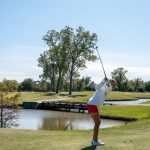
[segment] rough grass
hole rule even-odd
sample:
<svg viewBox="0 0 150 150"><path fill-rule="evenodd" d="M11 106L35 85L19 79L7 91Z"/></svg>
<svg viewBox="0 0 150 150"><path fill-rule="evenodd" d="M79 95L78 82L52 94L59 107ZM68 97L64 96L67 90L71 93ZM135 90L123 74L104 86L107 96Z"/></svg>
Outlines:
<svg viewBox="0 0 150 150"><path fill-rule="evenodd" d="M0 149L3 150L93 150L96 148L91 146L90 147L90 143L92 135L92 130L78 131L32 131L28 130L6 129L0 129ZM101 138L106 144L106 145L102 147L98 147L95 149L104 150L149 150L150 144L150 121L149 119L146 119L138 121L122 126L116 127L101 130L101 135L99 135Z"/></svg>

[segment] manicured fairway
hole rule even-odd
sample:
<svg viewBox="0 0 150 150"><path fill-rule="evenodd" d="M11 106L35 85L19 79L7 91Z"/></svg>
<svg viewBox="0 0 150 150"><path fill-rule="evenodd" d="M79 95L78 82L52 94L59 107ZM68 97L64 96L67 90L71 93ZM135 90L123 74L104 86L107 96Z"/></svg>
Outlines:
<svg viewBox="0 0 150 150"><path fill-rule="evenodd" d="M5 129L0 129L0 150L90 150L94 149L94 148L90 146L90 142L92 134L92 130L82 131L35 131L25 130ZM97 147L97 149L102 150L149 150L150 144L150 121L149 119L145 119L143 120L137 121L123 126L111 128L109 129L102 129L101 132L101 138L104 142L105 140L106 145L102 147Z"/></svg>

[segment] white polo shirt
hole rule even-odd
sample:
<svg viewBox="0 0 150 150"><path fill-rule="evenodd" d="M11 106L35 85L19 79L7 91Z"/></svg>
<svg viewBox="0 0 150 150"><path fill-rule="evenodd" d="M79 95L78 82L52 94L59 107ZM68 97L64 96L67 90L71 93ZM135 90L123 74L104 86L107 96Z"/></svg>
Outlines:
<svg viewBox="0 0 150 150"><path fill-rule="evenodd" d="M94 94L89 100L87 104L92 105L100 106L101 105L104 103L106 95L111 91L112 88L109 84L109 88L107 84L109 83L103 79L101 82L102 83L97 84L95 87L96 90Z"/></svg>

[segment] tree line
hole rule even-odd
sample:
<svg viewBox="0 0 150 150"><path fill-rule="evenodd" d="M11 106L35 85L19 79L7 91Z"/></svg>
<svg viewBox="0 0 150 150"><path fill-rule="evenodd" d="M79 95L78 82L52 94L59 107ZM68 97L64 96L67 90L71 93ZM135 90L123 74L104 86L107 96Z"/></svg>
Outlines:
<svg viewBox="0 0 150 150"><path fill-rule="evenodd" d="M146 81L146 82L139 77L140 78L137 78L129 80L126 75L128 71L121 67L114 69L111 73L111 78L115 80L117 84L116 91L129 92L143 92L145 91L150 92L150 81ZM53 86L52 86L50 81L44 80L43 79L35 81L31 78L26 78L28 79L24 79L21 83L19 83L16 81L9 80L5 80L2 82L6 81L9 82L13 82L15 87L16 91L28 91L45 92L52 91L53 93ZM94 91L96 83L93 81L92 81L91 77L85 76L87 77L82 76L84 77L77 76L79 77L74 78L72 82L72 91L79 91L90 90ZM63 83L61 80L60 87L60 91L65 91L65 92L69 91L70 86L68 80L63 80ZM3 83L1 82L0 82L1 85Z"/></svg>
<svg viewBox="0 0 150 150"><path fill-rule="evenodd" d="M35 81L31 78L28 78L26 79L20 83L18 83L17 88L18 86L18 91L31 91L42 92L46 92L50 91L53 92L57 92L53 90L53 85L51 85L51 82L41 79L43 80L39 80ZM91 80L91 77L86 76L86 77L79 78L79 77L74 78L72 82L72 91L78 91L89 90L93 90L95 89L95 85L94 81ZM60 91L67 91L65 92L69 91L69 86L70 86L68 81L67 80L63 80L63 83L62 80L59 87Z"/></svg>
<svg viewBox="0 0 150 150"><path fill-rule="evenodd" d="M119 91L136 92L141 92L148 91L149 93L150 89L150 81L144 82L141 77L130 80L126 77L126 75L128 71L125 69L121 67L120 68L114 69L112 73L111 71L111 76L113 80L114 78L117 84L117 86L116 90Z"/></svg>

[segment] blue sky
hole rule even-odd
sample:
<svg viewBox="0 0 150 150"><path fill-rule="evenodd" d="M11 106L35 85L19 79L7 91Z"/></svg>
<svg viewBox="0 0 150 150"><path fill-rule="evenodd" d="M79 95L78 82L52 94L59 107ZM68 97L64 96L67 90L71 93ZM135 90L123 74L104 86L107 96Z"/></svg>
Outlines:
<svg viewBox="0 0 150 150"><path fill-rule="evenodd" d="M122 67L128 71L127 76L130 79L141 77L145 81L150 80L150 63L149 59L150 53L150 1L148 0L54 0L56 1L48 0L0 0L0 73L0 81L4 78L10 79L14 79L20 82L27 78L32 78L36 81L43 70L37 66L37 59L44 50L47 50L47 46L42 39L46 32L53 29L59 31L67 25L71 26L75 29L80 25L91 32L95 32L98 36L98 43L99 49L108 77L110 77L110 74L115 68ZM98 61L94 63L87 63L87 68L80 73L85 76L91 76L93 81L98 82L103 76L102 69Z"/></svg>

